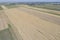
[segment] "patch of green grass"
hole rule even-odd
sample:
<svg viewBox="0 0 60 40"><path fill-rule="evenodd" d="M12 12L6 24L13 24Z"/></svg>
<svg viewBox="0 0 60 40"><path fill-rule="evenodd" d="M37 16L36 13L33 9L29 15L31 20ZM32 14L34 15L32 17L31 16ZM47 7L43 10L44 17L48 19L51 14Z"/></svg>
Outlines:
<svg viewBox="0 0 60 40"><path fill-rule="evenodd" d="M8 30L10 29L5 29L1 31L0 32L0 40L14 40L10 31Z"/></svg>
<svg viewBox="0 0 60 40"><path fill-rule="evenodd" d="M9 27L11 28L11 25L9 23L8 26Z"/></svg>
<svg viewBox="0 0 60 40"><path fill-rule="evenodd" d="M0 5L0 10L4 10L3 9Z"/></svg>

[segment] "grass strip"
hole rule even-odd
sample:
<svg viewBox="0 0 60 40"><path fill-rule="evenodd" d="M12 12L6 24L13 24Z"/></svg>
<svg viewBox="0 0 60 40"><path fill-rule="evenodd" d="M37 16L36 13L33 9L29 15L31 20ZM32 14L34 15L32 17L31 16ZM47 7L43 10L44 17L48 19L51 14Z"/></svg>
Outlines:
<svg viewBox="0 0 60 40"><path fill-rule="evenodd" d="M3 9L0 5L0 10L4 10Z"/></svg>
<svg viewBox="0 0 60 40"><path fill-rule="evenodd" d="M32 8L24 7L30 9L39 11L43 12L52 14L60 16L60 14L54 13L55 12L50 12L46 11L48 12L40 10Z"/></svg>

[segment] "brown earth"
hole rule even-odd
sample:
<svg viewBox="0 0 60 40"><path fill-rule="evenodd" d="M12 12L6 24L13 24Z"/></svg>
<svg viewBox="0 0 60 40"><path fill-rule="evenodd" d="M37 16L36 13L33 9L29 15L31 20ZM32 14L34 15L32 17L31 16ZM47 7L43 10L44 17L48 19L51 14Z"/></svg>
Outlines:
<svg viewBox="0 0 60 40"><path fill-rule="evenodd" d="M12 26L13 30L14 30L16 35L18 39L19 40L21 39L19 35L21 35L23 39L24 40L60 40L60 27L59 23L60 21L58 20L56 21L59 21L57 25L55 21L57 19L54 20L53 18L56 17L59 19L60 19L60 17L55 15L45 14L43 12L41 12L42 13L43 13L42 15L44 16L41 16L37 17L36 15L32 15L33 14L35 13L34 11L29 10L31 11L28 13L29 12L26 12L22 10L20 9L22 8L13 8L11 9L5 9L4 11L5 13L8 17L11 22L14 26ZM44 15L47 15L45 16L50 15L49 18L52 16L54 16L52 19L49 20L51 20L53 19L55 23L52 22L52 21L51 22L44 19L44 20L39 17L45 17L46 18ZM41 13L40 12L37 12L36 13L38 13L36 14ZM33 13L31 14L30 13ZM16 29L15 30L15 28L16 28Z"/></svg>

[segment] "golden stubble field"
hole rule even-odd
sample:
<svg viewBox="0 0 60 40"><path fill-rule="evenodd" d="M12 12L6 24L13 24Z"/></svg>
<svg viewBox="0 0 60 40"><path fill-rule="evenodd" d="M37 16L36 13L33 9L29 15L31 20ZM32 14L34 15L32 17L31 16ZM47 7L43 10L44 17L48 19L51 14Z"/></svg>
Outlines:
<svg viewBox="0 0 60 40"><path fill-rule="evenodd" d="M4 11L5 13L8 17L11 22L14 26L14 27L12 26L14 28L15 27L17 30L14 29L14 32L15 30L17 34L22 36L23 40L57 40L55 39L59 40L60 38L59 39L60 31L60 25L47 21L44 20L39 18L40 17L37 17L33 15L28 14L27 12L21 11L16 8L11 8L13 9L7 9ZM18 30L19 33L17 33ZM19 40L19 37L18 38Z"/></svg>

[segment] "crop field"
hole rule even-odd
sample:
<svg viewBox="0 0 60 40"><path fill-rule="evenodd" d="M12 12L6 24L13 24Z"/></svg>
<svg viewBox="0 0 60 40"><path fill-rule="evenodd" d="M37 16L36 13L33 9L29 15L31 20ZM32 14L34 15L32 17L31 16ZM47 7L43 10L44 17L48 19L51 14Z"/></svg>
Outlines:
<svg viewBox="0 0 60 40"><path fill-rule="evenodd" d="M16 5L12 4L10 5L4 5L9 9L10 8L14 8L19 7L15 4Z"/></svg>
<svg viewBox="0 0 60 40"><path fill-rule="evenodd" d="M43 4L39 5L31 5L38 8L42 8L54 10L60 11L60 5L54 4L56 5L52 4Z"/></svg>
<svg viewBox="0 0 60 40"><path fill-rule="evenodd" d="M1 20L1 23L4 28L3 24L6 24L7 27L9 28L0 32L0 40L59 40L60 39L60 36L59 36L60 34L59 33L60 32L60 16L57 16L57 15L60 15L60 11L56 11L56 10L50 10L50 9L47 9L48 8L44 9L42 6L44 5L41 6L41 5L33 5L33 7L32 6L28 6L28 5L15 5L15 4L5 5L6 6L2 5L1 7L4 9L4 11L0 12L1 13L1 15L0 17L2 20ZM43 7L48 7L49 8L51 6L51 9L52 9L52 7L54 8L53 5L52 6L51 5L48 5ZM59 5L55 7L58 8L59 7ZM55 15L52 15L52 14L55 14ZM3 24L2 24L3 21ZM6 9L8 9L6 10ZM40 7L41 6L41 7ZM49 6L49 7L48 6ZM39 7L39 8L38 8ZM11 8L11 9L10 8ZM51 14L51 15L50 14Z"/></svg>
<svg viewBox="0 0 60 40"><path fill-rule="evenodd" d="M54 4L39 4L39 5L29 5L29 6L35 7L35 9L34 8L31 8L38 11L45 12L45 13L50 13L51 14L57 15L60 16L60 5L54 5ZM37 9L36 9L37 8Z"/></svg>
<svg viewBox="0 0 60 40"><path fill-rule="evenodd" d="M6 11L5 13L6 13L7 16L7 15L12 24L13 23L14 26L12 27L10 26L10 24L7 25L13 29L18 39L22 39L20 38L20 34L23 39L23 40L29 40L32 39L33 40L34 39L34 40L49 40L51 38L51 40L54 40L57 39L57 40L60 39L60 38L58 38L59 34L58 35L56 35L57 34L57 32L60 32L59 30L60 30L59 28L60 28L60 25L59 24L60 24L60 20L59 21L60 17L59 18L57 16L49 15L42 12L38 12L36 10L28 9L23 7L19 7L19 8L14 8L15 9L5 10ZM49 20L49 21L46 21L46 20ZM51 36L53 36L52 38ZM47 39L45 39L46 37ZM44 17L44 20L43 20ZM42 29L40 30L40 29ZM57 31L56 30L57 29ZM52 31L52 30L54 30ZM40 32L40 31L42 31ZM21 32L23 32L21 33ZM50 34L50 33L52 33ZM53 34L51 35L51 34ZM26 35L28 35L26 36ZM40 37L38 38L38 37ZM57 18L56 17L57 17ZM41 33L42 33L42 34ZM30 37L31 37L31 38Z"/></svg>

